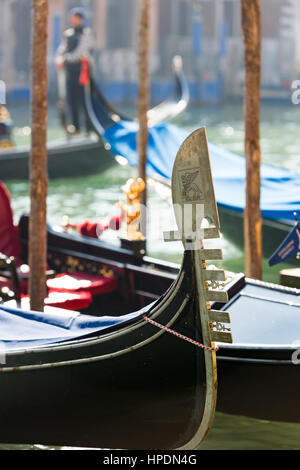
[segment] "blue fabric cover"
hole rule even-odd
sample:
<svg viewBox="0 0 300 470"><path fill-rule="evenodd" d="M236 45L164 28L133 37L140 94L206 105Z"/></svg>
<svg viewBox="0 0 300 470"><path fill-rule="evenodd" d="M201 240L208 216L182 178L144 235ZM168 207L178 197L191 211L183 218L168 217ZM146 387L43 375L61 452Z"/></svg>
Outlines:
<svg viewBox="0 0 300 470"><path fill-rule="evenodd" d="M85 315L79 315L75 312L69 311L62 315L62 313L50 313L28 311L4 306L0 306L0 350L7 349L26 349L34 346L50 344L79 338L91 334L96 335L106 329L115 325L119 325L133 319L137 319L150 310L153 303L138 311L118 317L107 316L97 317Z"/></svg>
<svg viewBox="0 0 300 470"><path fill-rule="evenodd" d="M288 259L297 255L300 251L300 224L298 221L297 223L286 237L268 260L269 266L273 266Z"/></svg>
<svg viewBox="0 0 300 470"><path fill-rule="evenodd" d="M261 164L261 208L263 217L273 219L294 220L293 211L300 211L300 174L295 174L289 170L269 165ZM246 170L244 158L209 142L209 148L217 202L220 206L235 211L242 212L245 204L245 178ZM161 123L149 128L148 158L147 173L151 176L159 175L170 180L174 161L177 152L181 144L189 134L186 130L181 129L174 125L167 123ZM105 130L104 136L111 146L111 150L114 155L120 155L126 158L131 166L137 166L138 160L136 146L138 122L121 121Z"/></svg>

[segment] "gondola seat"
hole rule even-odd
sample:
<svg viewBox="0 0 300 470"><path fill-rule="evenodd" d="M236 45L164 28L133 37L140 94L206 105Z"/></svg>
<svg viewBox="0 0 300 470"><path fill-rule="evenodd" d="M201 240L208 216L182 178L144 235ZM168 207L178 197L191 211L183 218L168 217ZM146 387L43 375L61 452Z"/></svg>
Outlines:
<svg viewBox="0 0 300 470"><path fill-rule="evenodd" d="M45 299L45 306L49 306L67 310L72 310L76 311L78 310L82 310L90 306L92 302L92 295L88 292L63 292L65 293L60 292L50 291ZM25 295L24 299L28 298Z"/></svg>
<svg viewBox="0 0 300 470"><path fill-rule="evenodd" d="M50 290L50 292L54 292L54 291L62 293L79 292L87 292L94 296L104 294L115 291L117 289L118 285L117 281L114 278L102 276L98 276L82 273L74 273L70 274L59 274L54 278L47 280L47 286Z"/></svg>
<svg viewBox="0 0 300 470"><path fill-rule="evenodd" d="M89 306L92 301L92 296L98 295L116 290L117 286L117 281L111 278L102 276L94 276L84 273L77 273L73 274L59 274L54 278L47 281L49 291L44 303L49 306L58 307L72 310L83 309ZM20 289L23 296L26 296L28 292L28 269L24 276L20 266L22 265L21 248L18 233L18 229L13 222L13 214L9 192L5 185L0 180L0 252L9 257L14 256L18 269L17 269L20 281ZM0 289L4 287L12 288L11 280L4 277L0 277Z"/></svg>
<svg viewBox="0 0 300 470"><path fill-rule="evenodd" d="M45 306L49 306L63 309L72 310L82 310L90 306L92 302L92 296L90 292L86 291L81 291L79 290L75 292L58 292L50 290L47 295L45 299ZM27 293L28 288L27 281L22 281L20 284L21 298L26 301L29 297ZM12 291L12 284L10 279L7 279L0 276L0 290L4 288L8 288Z"/></svg>
<svg viewBox="0 0 300 470"><path fill-rule="evenodd" d="M18 227L15 226L13 222L13 214L11 206L9 192L5 185L0 181L0 252L5 254L7 257L13 256L19 266L21 263L21 246L19 241L18 232Z"/></svg>

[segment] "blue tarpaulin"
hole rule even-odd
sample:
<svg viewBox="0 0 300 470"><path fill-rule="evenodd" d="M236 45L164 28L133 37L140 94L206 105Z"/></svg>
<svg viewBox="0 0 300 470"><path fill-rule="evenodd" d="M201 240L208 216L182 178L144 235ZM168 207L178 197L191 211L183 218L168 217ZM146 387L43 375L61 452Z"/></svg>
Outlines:
<svg viewBox="0 0 300 470"><path fill-rule="evenodd" d="M287 259L300 253L300 224L298 221L294 227L291 231L286 237L277 249L268 260L269 265L272 266L277 264Z"/></svg>
<svg viewBox="0 0 300 470"><path fill-rule="evenodd" d="M62 311L58 309L57 313L25 311L17 308L11 308L4 305L0 307L0 353L8 349L25 349L74 339L78 339L87 335L96 335L101 334L104 330L116 325L123 324L131 320L137 319L150 310L153 305L153 303L138 311L118 317L108 316L104 316L98 317L78 314L78 312L68 311Z"/></svg>
<svg viewBox="0 0 300 470"><path fill-rule="evenodd" d="M294 220L293 212L300 212L300 174L296 174L288 170L270 165L261 164L261 211L264 218L280 220ZM209 149L217 203L222 207L235 211L242 212L245 204L245 177L246 173L245 158L209 142ZM190 133L170 123L161 123L149 128L148 156L147 173L150 176L160 175L170 181L174 160L181 144ZM105 130L104 138L110 143L112 154L124 156L131 166L137 166L138 158L136 145L138 126L137 122L121 121Z"/></svg>

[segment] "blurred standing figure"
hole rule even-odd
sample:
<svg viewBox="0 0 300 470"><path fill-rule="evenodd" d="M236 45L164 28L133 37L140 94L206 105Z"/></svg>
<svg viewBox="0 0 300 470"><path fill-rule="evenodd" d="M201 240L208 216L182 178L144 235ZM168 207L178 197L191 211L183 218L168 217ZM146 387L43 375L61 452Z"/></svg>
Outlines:
<svg viewBox="0 0 300 470"><path fill-rule="evenodd" d="M11 136L13 124L9 113L6 107L0 102L0 152L2 150L1 149L5 149L12 148L13 144Z"/></svg>
<svg viewBox="0 0 300 470"><path fill-rule="evenodd" d="M91 48L91 36L90 29L84 26L86 18L83 8L75 8L70 11L70 22L71 28L67 29L64 33L62 42L58 49L56 56L56 63L58 71L65 69L66 75L67 101L71 115L72 125L68 127L68 131L73 134L80 132L80 114L85 113L86 129L88 134L89 128L88 118L84 106L84 85L80 85L80 78L82 70L82 59L90 60Z"/></svg>

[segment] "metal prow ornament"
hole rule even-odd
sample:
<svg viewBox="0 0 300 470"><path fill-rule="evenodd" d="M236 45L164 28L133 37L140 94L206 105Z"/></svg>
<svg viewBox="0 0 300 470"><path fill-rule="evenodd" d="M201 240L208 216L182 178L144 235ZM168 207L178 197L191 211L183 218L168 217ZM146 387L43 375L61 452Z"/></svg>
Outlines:
<svg viewBox="0 0 300 470"><path fill-rule="evenodd" d="M205 438L212 424L215 412L217 393L217 377L215 341L231 343L233 338L227 324L231 322L228 312L211 309L211 301L224 302L228 301L227 293L222 290L213 288L221 281L225 281L225 274L223 270L217 269L206 270L206 260L222 260L222 249L205 249L204 244L204 239L216 239L220 237L220 225L213 184L206 132L205 128L201 128L193 133L184 141L179 150L174 164L172 176L172 194L175 216L178 228L178 232L168 232L164 234L165 241L182 240L185 250L192 250L192 258L194 262L197 296L196 305L199 311L202 331L203 343L214 350L204 350L206 370L206 389L205 406L202 423L193 439L189 444L189 448L197 448ZM205 220L210 222L209 226L204 226Z"/></svg>

